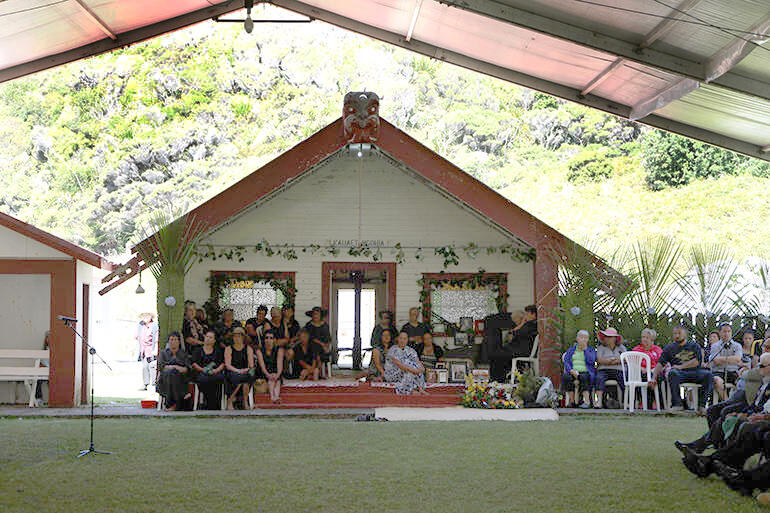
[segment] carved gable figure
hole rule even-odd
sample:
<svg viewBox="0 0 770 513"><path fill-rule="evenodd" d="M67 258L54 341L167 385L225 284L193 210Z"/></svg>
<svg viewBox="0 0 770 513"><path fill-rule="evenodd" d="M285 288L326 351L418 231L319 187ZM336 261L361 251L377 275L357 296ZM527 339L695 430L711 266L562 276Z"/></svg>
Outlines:
<svg viewBox="0 0 770 513"><path fill-rule="evenodd" d="M380 125L379 110L379 97L374 92L349 92L344 96L343 113L344 135L348 143L376 142L378 138Z"/></svg>

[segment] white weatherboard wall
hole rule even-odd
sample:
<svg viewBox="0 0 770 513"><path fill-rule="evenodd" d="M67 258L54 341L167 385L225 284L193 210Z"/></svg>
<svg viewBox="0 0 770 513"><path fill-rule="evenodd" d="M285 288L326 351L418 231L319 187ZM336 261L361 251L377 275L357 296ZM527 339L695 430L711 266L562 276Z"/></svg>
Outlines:
<svg viewBox="0 0 770 513"><path fill-rule="evenodd" d="M51 277L46 274L0 274L0 326L3 326L3 333L0 339L0 349L11 349L38 350L43 348L45 333L49 328L50 316L50 291ZM13 401L15 388L17 402L28 402L28 395L24 385L7 382L0 382L0 403L9 403ZM9 366L29 366L32 362L28 360L3 360L0 365Z"/></svg>
<svg viewBox="0 0 770 513"><path fill-rule="evenodd" d="M362 193L360 239L382 241L386 247L399 242L404 246L438 246L453 245L458 248L474 241L480 246L499 246L513 241L511 237L423 182L412 173L375 154L362 160L346 155L338 156L318 167L279 194L249 210L211 234L203 243L252 246L264 238L272 244L326 244L331 240L359 240L359 172L362 165L360 189ZM372 261L370 257L351 257L344 248L337 257L298 252L298 260L289 261L279 256L267 257L246 252L244 261L221 259L196 263L186 278L186 298L202 304L210 295L207 279L211 270L227 270L296 272L297 298L297 317L302 323L304 311L321 304L321 268L324 261ZM476 272L481 268L488 272L508 272L509 310L518 309L534 302L534 263L515 262L505 255L488 255L483 251L473 260L459 250L460 265L448 267L447 272ZM397 304L396 319L399 324L407 320L409 307L418 305L420 292L417 280L426 272L442 271L443 257L434 256L433 250L425 250L423 261L416 261L412 251L407 251L406 263L397 266ZM387 247L383 252L382 262L396 261Z"/></svg>
<svg viewBox="0 0 770 513"><path fill-rule="evenodd" d="M23 259L71 259L71 257L53 248L3 226L0 226L0 258Z"/></svg>

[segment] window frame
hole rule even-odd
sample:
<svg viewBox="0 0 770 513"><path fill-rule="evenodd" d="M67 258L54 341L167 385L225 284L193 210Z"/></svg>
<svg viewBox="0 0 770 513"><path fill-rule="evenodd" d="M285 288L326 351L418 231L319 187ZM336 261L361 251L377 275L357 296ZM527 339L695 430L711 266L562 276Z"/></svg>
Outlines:
<svg viewBox="0 0 770 513"><path fill-rule="evenodd" d="M462 283L472 281L479 277L479 273L422 273L422 284L423 288L421 301L423 321L429 325L433 325L431 314L432 310L431 306L431 293L435 288L432 283L436 281L447 282L458 281ZM490 282L496 282L498 286L498 294L497 301L498 305L503 302L507 303L508 294L507 290L508 284L508 273L484 272L481 276L483 280ZM440 336L443 334L438 333L434 336Z"/></svg>

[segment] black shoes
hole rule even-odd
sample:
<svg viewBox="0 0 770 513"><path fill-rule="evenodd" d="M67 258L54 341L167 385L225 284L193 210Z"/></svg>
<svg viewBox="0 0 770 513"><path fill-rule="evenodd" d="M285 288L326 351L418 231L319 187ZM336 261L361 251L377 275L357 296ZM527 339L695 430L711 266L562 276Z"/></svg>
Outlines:
<svg viewBox="0 0 770 513"><path fill-rule="evenodd" d="M688 470L698 477L704 478L712 473L711 465L713 458L696 454L692 449L682 444L682 448L681 450L684 455L682 459L683 463Z"/></svg>
<svg viewBox="0 0 770 513"><path fill-rule="evenodd" d="M753 492L752 488L746 486L746 481L742 471L729 466L718 460L714 460L712 463L714 470L724 481L730 488L747 496L751 496Z"/></svg>

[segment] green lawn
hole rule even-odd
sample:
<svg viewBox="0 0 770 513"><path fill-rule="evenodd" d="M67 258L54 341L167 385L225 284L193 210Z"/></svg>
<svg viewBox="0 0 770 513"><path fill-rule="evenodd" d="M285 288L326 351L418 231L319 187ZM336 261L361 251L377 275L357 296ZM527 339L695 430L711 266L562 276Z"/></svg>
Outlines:
<svg viewBox="0 0 770 513"><path fill-rule="evenodd" d="M337 420L192 419L188 418L114 419L97 420L97 448L116 451L112 456L91 456L78 460L73 457L88 441L88 420L0 418L0 511L72 511L157 512L232 511L340 512L344 511L539 512L746 512L758 510L756 503L733 492L716 479L698 480L684 469L672 444L674 439L692 439L703 431L704 420L692 418L565 417L557 422L480 422L360 423Z"/></svg>

